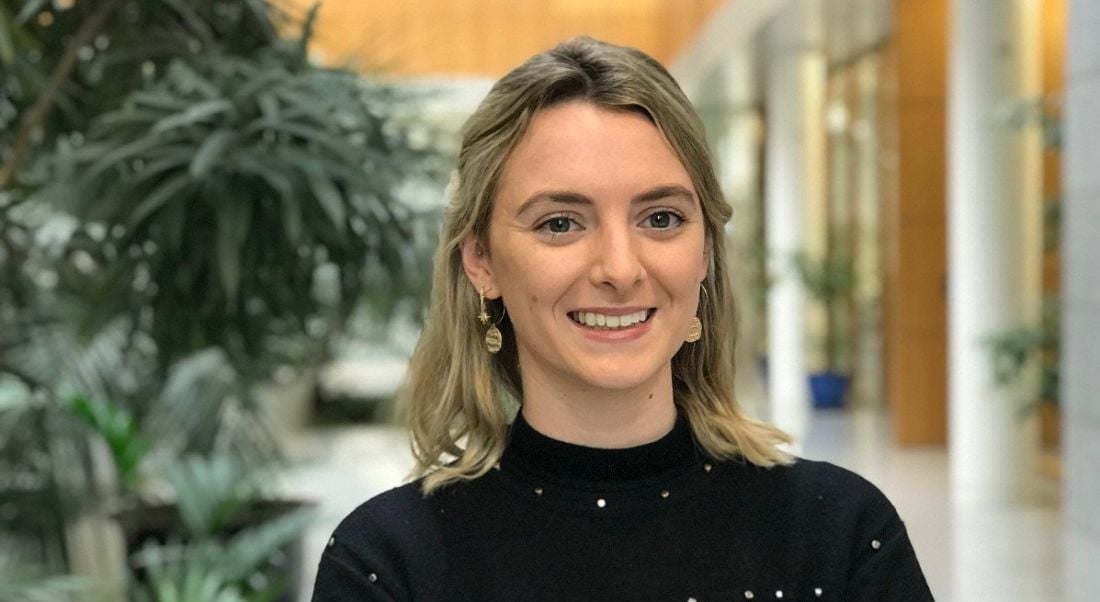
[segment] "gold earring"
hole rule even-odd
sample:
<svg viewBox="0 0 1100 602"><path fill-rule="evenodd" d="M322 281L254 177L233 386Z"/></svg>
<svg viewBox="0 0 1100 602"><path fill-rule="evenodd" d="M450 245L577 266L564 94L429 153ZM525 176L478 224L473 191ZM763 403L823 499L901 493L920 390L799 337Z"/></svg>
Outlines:
<svg viewBox="0 0 1100 602"><path fill-rule="evenodd" d="M697 317L693 317L690 323L688 334L686 338L686 342L693 343L701 339L702 333L702 321Z"/></svg>
<svg viewBox="0 0 1100 602"><path fill-rule="evenodd" d="M478 315L478 319L482 325L489 325L484 337L486 346L490 354L496 354L502 347L502 335L496 324L490 324L490 316L487 311L483 290L479 292L479 299L480 311ZM500 320L501 322L504 316L503 312Z"/></svg>
<svg viewBox="0 0 1100 602"><path fill-rule="evenodd" d="M693 317L689 325L689 329L688 334L685 340L690 343L694 343L701 339L703 326L700 318L696 316L697 317ZM709 300L709 295L703 285L700 285L705 299Z"/></svg>

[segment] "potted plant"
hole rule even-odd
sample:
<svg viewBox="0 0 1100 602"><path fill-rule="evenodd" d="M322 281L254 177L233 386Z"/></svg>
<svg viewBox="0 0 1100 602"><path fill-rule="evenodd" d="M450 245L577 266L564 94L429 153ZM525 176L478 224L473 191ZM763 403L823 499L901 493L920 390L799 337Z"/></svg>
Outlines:
<svg viewBox="0 0 1100 602"><path fill-rule="evenodd" d="M219 587L231 589L245 596L263 595L264 599L293 600L299 595L296 569L301 562L299 537L313 519L312 504L280 497L269 488L277 472L269 461L255 462L226 452L207 455L191 454L178 459L152 456L150 440L124 406L109 401L72 397L67 408L107 448L115 470L116 493L105 500L108 512L121 525L133 590L163 588L165 576L177 574L164 568L175 560L194 555L203 558L224 557L211 577L221 580Z"/></svg>
<svg viewBox="0 0 1100 602"><path fill-rule="evenodd" d="M127 498L152 482L138 467L170 467L166 458L236 454L250 470L279 454L255 390L287 365L310 369L325 359L332 336L360 308L384 321L422 291L431 246L431 215L403 201L400 192L410 180L437 176L436 152L411 141L398 109L408 110L409 97L393 86L309 63L307 50L313 12L295 20L263 0L221 0L72 3L25 1L0 5L0 152L6 159L0 170L0 394L0 538L17 537L28 563L61 574L75 570L70 528L77 516ZM105 484L102 442L90 415L102 404L123 409L104 413L130 425L115 434L112 464L120 478ZM68 403L74 396L88 400L87 416ZM303 35L291 40L279 35L301 24Z"/></svg>
<svg viewBox="0 0 1100 602"><path fill-rule="evenodd" d="M1047 448L1056 448L1060 442L1060 422L1059 418L1060 382L1061 308L1059 296L1051 296L1044 299L1040 323L1034 326L1018 326L989 336L984 341L989 351L993 378L999 386L1016 386L1028 368L1038 362L1038 382L1035 390L1027 395L1028 402L1019 408L1021 414L1040 413L1040 443Z"/></svg>
<svg viewBox="0 0 1100 602"><path fill-rule="evenodd" d="M855 274L853 261L845 255L831 253L820 259L814 259L803 253L797 256L795 262L798 274L803 285L812 298L822 306L825 316L824 328L817 341L823 359L821 369L810 374L809 383L815 408L834 408L843 405L851 377L850 370L851 338L848 331L847 302L855 285Z"/></svg>

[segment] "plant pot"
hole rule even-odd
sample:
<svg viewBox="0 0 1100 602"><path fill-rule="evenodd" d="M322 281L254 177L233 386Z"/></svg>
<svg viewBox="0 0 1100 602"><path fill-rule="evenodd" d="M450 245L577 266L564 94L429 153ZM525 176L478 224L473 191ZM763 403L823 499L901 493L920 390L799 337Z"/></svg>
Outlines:
<svg viewBox="0 0 1100 602"><path fill-rule="evenodd" d="M814 408L838 408L843 406L850 378L849 376L829 372L810 374L809 380Z"/></svg>
<svg viewBox="0 0 1100 602"><path fill-rule="evenodd" d="M140 505L116 512L113 516L121 528L125 544L127 564L138 583L145 581L145 570L132 564L133 556L147 545L188 544L191 540L174 504ZM303 560L302 539L300 536L270 558L262 572L271 579L279 579L286 584L282 594L275 602L291 602L301 598L301 582L300 569ZM309 503L295 500L260 500L230 522L216 537L220 539L227 539L240 532L310 505Z"/></svg>

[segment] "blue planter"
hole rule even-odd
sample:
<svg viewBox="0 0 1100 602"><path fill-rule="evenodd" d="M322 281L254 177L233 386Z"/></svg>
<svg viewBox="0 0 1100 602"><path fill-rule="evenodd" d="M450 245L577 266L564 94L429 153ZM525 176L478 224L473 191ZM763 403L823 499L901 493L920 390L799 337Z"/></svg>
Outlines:
<svg viewBox="0 0 1100 602"><path fill-rule="evenodd" d="M846 375L827 373L811 374L809 378L814 408L837 408L842 407L850 378Z"/></svg>

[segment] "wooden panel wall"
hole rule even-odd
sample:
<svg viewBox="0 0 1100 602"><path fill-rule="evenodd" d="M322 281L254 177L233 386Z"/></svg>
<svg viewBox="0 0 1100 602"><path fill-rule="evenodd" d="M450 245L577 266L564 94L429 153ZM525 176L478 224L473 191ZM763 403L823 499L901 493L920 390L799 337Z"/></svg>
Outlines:
<svg viewBox="0 0 1100 602"><path fill-rule="evenodd" d="M1041 294L1046 298L1061 298L1062 266L1061 256L1062 206L1062 147L1044 143L1042 162L1042 190L1044 213L1043 251L1041 266ZM1066 0L1046 0L1042 6L1042 93L1048 104L1043 109L1051 116L1062 119L1061 100L1064 96L1067 14ZM1042 403L1039 408L1040 440L1043 449L1040 458L1041 471L1056 478L1062 475L1060 456L1061 440L1061 422L1059 406ZM1044 350L1043 362L1058 362L1061 350L1049 347ZM1048 227L1051 211L1056 211L1055 226Z"/></svg>
<svg viewBox="0 0 1100 602"><path fill-rule="evenodd" d="M886 269L884 299L885 384L895 440L902 444L944 444L947 436L946 217L946 128L947 0L898 0L896 6L895 38L892 51L896 69L896 97L893 101L896 118L896 193L884 212L884 260Z"/></svg>
<svg viewBox="0 0 1100 602"><path fill-rule="evenodd" d="M1047 111L1052 115L1061 117L1060 100L1064 92L1064 80L1066 44L1067 10L1065 0L1046 0L1042 6L1042 93L1048 100ZM1043 153L1043 197L1045 202L1059 202L1062 195L1062 183L1061 148L1046 146ZM1056 246L1044 253L1042 265L1042 290L1044 295L1058 294L1060 290L1061 274L1061 256L1057 249L1058 241L1050 241Z"/></svg>
<svg viewBox="0 0 1100 602"><path fill-rule="evenodd" d="M325 62L347 64L361 68L381 68L401 76L447 75L499 77L532 55L570 37L583 34L642 49L666 65L676 57L683 46L697 35L702 25L725 0L327 0L321 4L313 48ZM305 11L315 0L283 0L298 11Z"/></svg>

